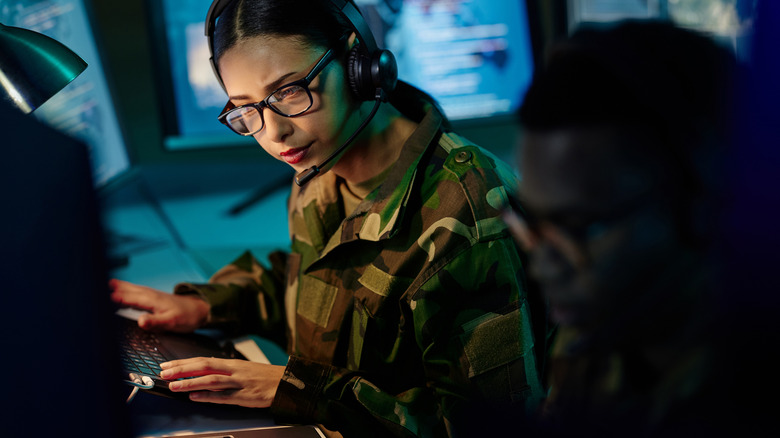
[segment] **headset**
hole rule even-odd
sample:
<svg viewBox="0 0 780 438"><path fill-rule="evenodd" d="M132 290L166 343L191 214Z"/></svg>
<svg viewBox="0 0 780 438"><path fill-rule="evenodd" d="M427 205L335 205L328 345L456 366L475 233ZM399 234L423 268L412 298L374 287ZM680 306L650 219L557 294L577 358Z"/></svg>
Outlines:
<svg viewBox="0 0 780 438"><path fill-rule="evenodd" d="M350 0L328 0L346 20L357 37L358 42L350 50L345 68L348 83L355 97L360 101L377 101L368 116L346 142L321 163L296 175L295 180L298 185L302 186L317 174L325 165L342 152L367 125L376 113L381 102L386 102L397 83L398 72L395 57L390 51L378 48L372 33L361 14ZM209 8L205 25L205 34L208 39L211 66L221 86L225 89L214 58L214 47L213 38L217 20L226 7L235 0L215 0Z"/></svg>

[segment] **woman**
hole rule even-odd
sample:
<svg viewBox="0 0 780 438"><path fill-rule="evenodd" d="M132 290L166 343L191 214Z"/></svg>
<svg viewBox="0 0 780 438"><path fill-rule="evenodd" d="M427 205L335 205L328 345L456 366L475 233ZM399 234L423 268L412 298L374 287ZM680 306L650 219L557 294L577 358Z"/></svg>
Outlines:
<svg viewBox="0 0 780 438"><path fill-rule="evenodd" d="M207 325L230 326L243 332L255 332L286 345L291 358L285 367L233 360L198 358L167 363L161 375L164 379L194 378L171 382L172 391L189 392L191 400L269 408L280 423L317 423L348 436L441 436L510 419L515 425L525 409L533 408L542 396L520 256L499 215L515 182L508 168L482 149L447 131L447 120L426 95L401 82L371 119L376 103L355 97L346 70L351 48L360 43L343 15L325 0L235 0L219 15L213 39L214 61L230 101L220 120L238 133L252 135L266 152L300 172L327 162L318 175L301 186L293 185L289 201L290 254L271 254L271 267L264 267L248 253L215 274L206 285L180 284L173 295L117 280L112 298L119 303L152 311L138 321L141 328L189 331ZM343 152L338 149L369 118L368 125Z"/></svg>

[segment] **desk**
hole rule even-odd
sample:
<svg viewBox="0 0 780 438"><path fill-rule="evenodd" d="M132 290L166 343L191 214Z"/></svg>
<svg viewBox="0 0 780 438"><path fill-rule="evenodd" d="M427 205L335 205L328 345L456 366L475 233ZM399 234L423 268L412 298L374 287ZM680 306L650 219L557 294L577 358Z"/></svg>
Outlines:
<svg viewBox="0 0 780 438"><path fill-rule="evenodd" d="M162 436L187 436L192 434L266 428L270 430L254 430L248 438L325 438L319 429L306 426L285 427L276 425L267 409L246 408L237 406L204 404L139 393L131 406L131 417L136 420L133 424L133 435L139 438L156 438Z"/></svg>
<svg viewBox="0 0 780 438"><path fill-rule="evenodd" d="M192 163L148 166L135 169L130 177L103 195L101 200L103 221L109 233L110 252L114 257L113 276L169 292L175 284L183 281L198 282L205 281L215 270L233 260L246 250L251 250L260 261L272 250L289 248L286 201L292 176L284 166L280 169L267 163L237 163L197 164ZM270 188L263 198L236 214L231 214L232 209L247 199L255 196L264 183Z"/></svg>
<svg viewBox="0 0 780 438"><path fill-rule="evenodd" d="M133 419L134 435L140 438L167 435L216 431L224 430L276 426L267 409L242 408L238 406L198 403L159 396L145 393L140 391L130 405L131 418Z"/></svg>

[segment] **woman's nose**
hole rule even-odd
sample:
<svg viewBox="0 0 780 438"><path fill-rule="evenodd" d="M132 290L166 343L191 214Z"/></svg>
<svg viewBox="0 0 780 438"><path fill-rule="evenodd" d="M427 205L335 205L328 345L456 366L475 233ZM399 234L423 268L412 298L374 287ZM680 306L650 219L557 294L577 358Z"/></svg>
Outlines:
<svg viewBox="0 0 780 438"><path fill-rule="evenodd" d="M293 131L294 126L290 118L275 113L267 108L264 114L265 127L261 132L265 131L264 135L267 140L278 143L284 142L284 141Z"/></svg>

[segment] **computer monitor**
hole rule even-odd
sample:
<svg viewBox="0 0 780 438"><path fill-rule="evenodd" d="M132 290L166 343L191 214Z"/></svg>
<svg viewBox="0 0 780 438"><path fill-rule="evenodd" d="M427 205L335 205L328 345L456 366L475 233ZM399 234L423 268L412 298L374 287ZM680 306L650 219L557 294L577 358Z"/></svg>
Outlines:
<svg viewBox="0 0 780 438"><path fill-rule="evenodd" d="M379 44L392 51L397 59L399 68L399 78L428 92L439 101L449 119L453 121L480 119L512 114L517 110L531 81L534 67L529 23L525 2L516 0L456 0L452 1L424 0L357 0L363 13L378 40Z"/></svg>
<svg viewBox="0 0 780 438"><path fill-rule="evenodd" d="M3 391L4 406L0 414L0 437L32 436L131 437L130 421L124 401L131 389L121 384L119 358L116 350L112 315L114 307L109 298L108 278L96 197L86 145L45 125L30 114L26 114L0 101L0 132L2 136L3 156L0 162L0 196L4 211L0 219L0 264L5 292L3 302L9 311L0 320L0 344L5 359L0 366L0 375L4 376Z"/></svg>
<svg viewBox="0 0 780 438"><path fill-rule="evenodd" d="M33 30L53 38L67 46L85 60L89 66L84 72L57 94L34 111L33 115L47 125L84 142L88 147L95 185L100 187L127 171L130 166L130 158L127 153L119 118L116 113L110 90L110 77L106 75L101 59L99 42L93 32L90 5L87 0L24 0L0 7L0 22L12 26Z"/></svg>
<svg viewBox="0 0 780 438"><path fill-rule="evenodd" d="M355 0L376 38L378 45L393 51L399 63L399 78L428 92L439 101L451 121L482 120L504 116L510 119L519 106L532 77L534 67L530 26L525 0ZM215 120L226 101L226 96L212 73L203 23L212 0L148 0L148 6L156 41L165 41L157 46L156 63L161 89L161 101L169 103L174 110L165 112L165 148L171 150L255 145L253 139L236 136Z"/></svg>
<svg viewBox="0 0 780 438"><path fill-rule="evenodd" d="M750 38L755 17L756 0L718 0L696 1L651 0L567 0L568 30L572 32L582 26L602 26L629 19L634 20L648 19L657 20L668 20L681 27L688 28L706 34L715 41L732 50L740 61L746 61L750 44Z"/></svg>

